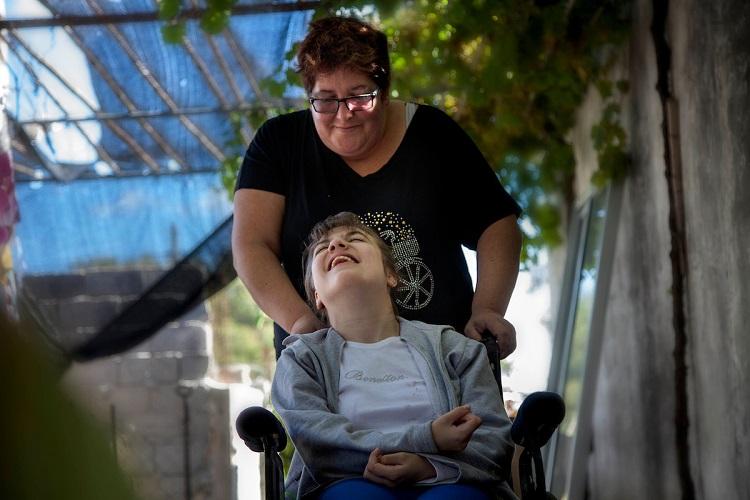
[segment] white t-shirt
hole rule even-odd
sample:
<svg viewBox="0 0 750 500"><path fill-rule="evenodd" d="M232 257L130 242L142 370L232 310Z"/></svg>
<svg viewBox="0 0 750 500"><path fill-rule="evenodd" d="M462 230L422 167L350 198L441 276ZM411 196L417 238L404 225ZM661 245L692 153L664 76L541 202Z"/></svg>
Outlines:
<svg viewBox="0 0 750 500"><path fill-rule="evenodd" d="M397 336L374 343L345 342L341 356L339 387L339 412L351 422L355 430L372 429L384 432L397 432L413 424L431 421L439 415L432 403L435 390L426 362L422 355ZM457 477L458 469L445 463L428 459L436 469L437 477L423 482L430 483Z"/></svg>
<svg viewBox="0 0 750 500"><path fill-rule="evenodd" d="M423 374L418 367L418 360L425 363L420 354L414 352L401 338L396 336L374 343L346 342L343 348L340 370L339 393L339 409L353 424L356 429L375 429L385 432L399 431L411 424L429 421L437 416L430 401L430 391L435 389L428 388Z"/></svg>

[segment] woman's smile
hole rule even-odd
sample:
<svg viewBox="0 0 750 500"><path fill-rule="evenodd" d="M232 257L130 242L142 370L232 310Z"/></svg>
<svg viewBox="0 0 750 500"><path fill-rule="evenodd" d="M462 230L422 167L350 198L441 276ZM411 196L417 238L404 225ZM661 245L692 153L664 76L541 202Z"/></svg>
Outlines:
<svg viewBox="0 0 750 500"><path fill-rule="evenodd" d="M380 96L373 98L372 108L351 111L344 102L340 102L338 110L334 113L320 113L312 111L315 128L322 142L331 150L346 160L366 157L378 146L383 136L385 123L385 104ZM347 96L358 95L372 91L376 87L373 81L363 73L347 69L339 69L331 73L319 75L310 95L317 97L342 99Z"/></svg>

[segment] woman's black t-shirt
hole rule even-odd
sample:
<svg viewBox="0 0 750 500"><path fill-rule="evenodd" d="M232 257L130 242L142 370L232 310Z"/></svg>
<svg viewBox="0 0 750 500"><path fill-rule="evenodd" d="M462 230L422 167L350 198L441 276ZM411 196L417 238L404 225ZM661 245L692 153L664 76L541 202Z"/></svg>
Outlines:
<svg viewBox="0 0 750 500"><path fill-rule="evenodd" d="M434 107L420 105L407 129L401 144L388 162L375 173L361 177L319 139L309 110L294 112L268 120L257 132L246 153L237 181L236 189L251 188L285 195L281 248L281 261L291 281L304 299L302 254L307 236L314 225L328 216L343 211L354 212L392 247L402 282L397 295L397 303L402 317L434 324L448 324L461 332L470 315L473 290L461 245L475 250L480 235L490 224L511 214L519 215L521 210L504 189L477 147L464 131L446 114ZM277 327L277 348L283 331Z"/></svg>

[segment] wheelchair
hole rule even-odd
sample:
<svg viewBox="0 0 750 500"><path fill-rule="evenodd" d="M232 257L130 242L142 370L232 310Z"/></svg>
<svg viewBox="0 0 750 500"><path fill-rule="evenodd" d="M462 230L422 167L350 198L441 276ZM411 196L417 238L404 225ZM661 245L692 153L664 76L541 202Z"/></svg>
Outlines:
<svg viewBox="0 0 750 500"><path fill-rule="evenodd" d="M511 484L516 495L521 500L555 500L554 496L547 492L546 488L541 449L548 441L565 415L565 407L562 398L554 392L541 391L530 394L521 405L512 424L511 437L516 446L511 465ZM287 435L280 421L267 409L260 407L250 407L242 411L236 419L236 431L251 451L264 454L265 500L282 500L284 496L283 465L279 454L287 445ZM492 335L484 334L483 340L494 376L502 394L499 351Z"/></svg>

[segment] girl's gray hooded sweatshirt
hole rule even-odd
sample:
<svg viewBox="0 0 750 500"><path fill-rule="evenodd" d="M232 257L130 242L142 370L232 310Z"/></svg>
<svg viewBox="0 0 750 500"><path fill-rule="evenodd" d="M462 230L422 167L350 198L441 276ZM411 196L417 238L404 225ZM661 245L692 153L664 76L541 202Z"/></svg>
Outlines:
<svg viewBox="0 0 750 500"><path fill-rule="evenodd" d="M355 430L347 418L339 414L338 401L340 358L345 340L332 328L307 334L290 336L278 362L272 387L273 404L283 420L296 448L285 485L287 498L303 498L338 480L362 476L370 454L377 447L385 454L401 451L415 453L458 467L459 477L452 482L473 483L495 492L497 498L515 498L507 482L512 449L510 438L511 423L504 409L501 394L492 373L482 344L466 337L447 326L430 325L399 318L401 338L420 352L426 361L436 389L433 404L443 414L460 405L469 404L472 412L482 418L482 424L474 433L466 449L458 453L440 453L433 441L430 422L411 425L403 432L382 432L375 430Z"/></svg>

